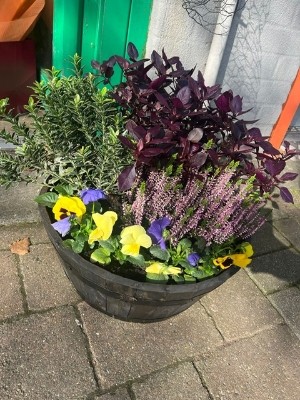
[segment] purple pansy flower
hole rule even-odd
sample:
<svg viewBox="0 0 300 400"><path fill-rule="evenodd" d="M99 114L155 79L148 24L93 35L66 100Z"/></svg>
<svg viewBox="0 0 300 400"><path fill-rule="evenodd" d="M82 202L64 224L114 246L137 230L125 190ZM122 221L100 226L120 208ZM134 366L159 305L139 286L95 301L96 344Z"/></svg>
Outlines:
<svg viewBox="0 0 300 400"><path fill-rule="evenodd" d="M85 189L87 190L82 190L80 196L82 200L85 205L89 204L90 202L94 202L101 199L106 199L107 197L104 192L100 189Z"/></svg>
<svg viewBox="0 0 300 400"><path fill-rule="evenodd" d="M70 217L66 217L68 218L64 218L52 224L53 228L60 233L63 238L70 230L71 226L71 224L69 220Z"/></svg>
<svg viewBox="0 0 300 400"><path fill-rule="evenodd" d="M200 258L200 256L196 253L191 253L187 258L187 260L192 266L196 266L197 265Z"/></svg>
<svg viewBox="0 0 300 400"><path fill-rule="evenodd" d="M163 230L169 225L171 221L168 217L164 217L154 221L148 229L147 232L151 238L153 244L159 244L161 248L161 249L166 250L166 246L165 242L163 238Z"/></svg>

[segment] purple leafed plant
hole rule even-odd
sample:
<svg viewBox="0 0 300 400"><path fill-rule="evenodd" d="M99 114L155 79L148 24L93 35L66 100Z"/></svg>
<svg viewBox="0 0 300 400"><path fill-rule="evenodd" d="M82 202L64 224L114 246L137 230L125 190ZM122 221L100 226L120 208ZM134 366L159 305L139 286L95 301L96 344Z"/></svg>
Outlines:
<svg viewBox="0 0 300 400"><path fill-rule="evenodd" d="M247 121L240 117L248 111L243 111L241 97L233 94L231 89L222 93L220 85L206 86L203 76L199 70L196 74L194 69L186 70L178 57L168 58L163 49L161 56L154 50L150 59L138 60L138 50L131 42L127 49L129 60L116 55L103 62L92 61L92 65L104 78L104 83L109 83L117 64L122 70L125 81L116 86L111 95L130 116L126 125L128 136L119 136L120 141L131 150L135 158L135 163L122 171L118 180L120 190L127 190L131 188L136 178L137 171L141 168L150 170L158 166L163 168L171 163L176 166L181 166L183 176L186 180L192 174L210 169L214 171L218 169L223 169L233 161L239 163L234 178L255 176L254 186L258 188L261 194L269 192L275 187L280 187L281 197L287 202L293 202L292 196L288 189L280 186L282 182L295 179L296 175L289 173L281 175L286 163L295 153L286 141L284 151L280 152L267 141L258 128L247 126L257 121Z"/></svg>

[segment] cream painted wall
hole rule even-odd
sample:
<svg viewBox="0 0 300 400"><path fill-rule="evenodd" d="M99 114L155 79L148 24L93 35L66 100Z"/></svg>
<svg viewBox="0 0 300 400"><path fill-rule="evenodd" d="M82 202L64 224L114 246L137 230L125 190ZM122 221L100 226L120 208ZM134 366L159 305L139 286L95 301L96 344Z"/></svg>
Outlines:
<svg viewBox="0 0 300 400"><path fill-rule="evenodd" d="M161 54L163 46L168 57L179 56L183 64L186 69L192 68L196 65L196 69L204 73L205 64L211 44L213 34L204 29L188 16L187 12L182 7L182 0L153 0L153 5L149 29L148 38L146 49L146 56L150 57L152 51L155 50Z"/></svg>
<svg viewBox="0 0 300 400"><path fill-rule="evenodd" d="M255 125L259 127L264 135L269 136L282 110L282 106L285 102L300 65L300 0L295 0L248 0L244 9L238 12L234 19L217 79L222 85L224 89L231 88L235 94L240 94L244 99L244 109L253 107L252 111L244 116L245 119L260 119Z"/></svg>

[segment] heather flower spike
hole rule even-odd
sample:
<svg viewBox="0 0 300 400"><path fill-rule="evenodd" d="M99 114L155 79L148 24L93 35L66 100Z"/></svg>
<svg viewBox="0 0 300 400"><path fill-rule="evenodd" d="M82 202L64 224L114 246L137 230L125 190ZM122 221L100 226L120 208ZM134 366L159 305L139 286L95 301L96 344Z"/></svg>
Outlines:
<svg viewBox="0 0 300 400"><path fill-rule="evenodd" d="M166 244L163 237L163 232L166 227L170 225L171 220L167 217L163 217L154 221L148 229L147 232L151 238L153 244L157 244L160 245L161 249L165 250L167 249Z"/></svg>
<svg viewBox="0 0 300 400"><path fill-rule="evenodd" d="M87 190L82 190L80 194L80 197L85 205L90 204L88 203L93 202L104 199L107 199L107 197L104 192L100 189L85 189Z"/></svg>

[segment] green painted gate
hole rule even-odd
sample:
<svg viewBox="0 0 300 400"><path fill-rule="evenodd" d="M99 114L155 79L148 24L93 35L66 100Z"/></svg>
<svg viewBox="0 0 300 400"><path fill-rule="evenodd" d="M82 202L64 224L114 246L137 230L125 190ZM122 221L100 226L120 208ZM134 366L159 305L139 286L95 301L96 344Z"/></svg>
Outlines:
<svg viewBox="0 0 300 400"><path fill-rule="evenodd" d="M82 57L86 72L92 71L90 63L93 59L101 62L108 59L111 55L116 54L125 56L128 42L133 42L139 51L141 57L144 55L152 4L152 0L54 0L53 41L53 64L56 69L60 69L64 75L70 75L70 57L77 53ZM121 75L121 70L119 74L115 73L113 83L120 83Z"/></svg>

